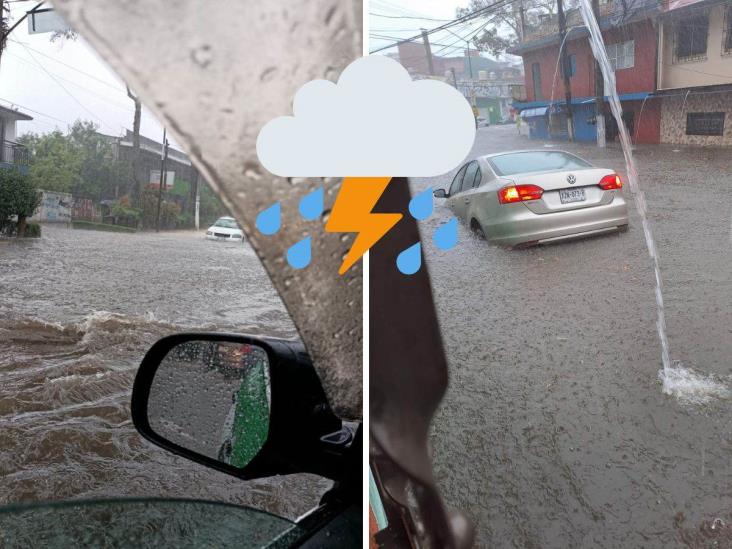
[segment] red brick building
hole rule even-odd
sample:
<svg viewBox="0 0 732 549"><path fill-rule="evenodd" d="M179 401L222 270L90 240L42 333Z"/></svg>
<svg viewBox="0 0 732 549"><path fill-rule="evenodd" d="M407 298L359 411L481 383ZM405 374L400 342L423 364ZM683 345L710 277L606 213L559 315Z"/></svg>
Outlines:
<svg viewBox="0 0 732 549"><path fill-rule="evenodd" d="M626 123L635 142L642 143L658 143L660 138L661 101L650 96L656 89L658 35L655 22L657 7L655 3L651 3L632 18L623 20L621 25L611 19L615 11L603 4L609 15L599 19L609 58L615 69L615 76ZM525 35L526 39L510 52L522 56L524 62L527 102L514 105L520 109L549 107L550 103L560 110L559 116L552 116L552 126L544 137L560 137L563 132L566 136L566 115L561 114L565 99L564 87L561 69L557 70L560 43L556 25L549 22L548 27ZM595 85L594 58L589 44L587 31L583 27L577 11L568 13L568 26L571 30L564 45L570 68L570 83L575 134L578 140L592 141L597 138L594 123L594 107ZM618 131L611 117L607 116L607 137L612 140Z"/></svg>

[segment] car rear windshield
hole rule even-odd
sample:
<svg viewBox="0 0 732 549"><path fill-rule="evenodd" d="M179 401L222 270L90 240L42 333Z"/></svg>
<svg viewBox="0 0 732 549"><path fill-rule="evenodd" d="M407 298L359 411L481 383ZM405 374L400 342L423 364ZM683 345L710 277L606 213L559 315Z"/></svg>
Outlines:
<svg viewBox="0 0 732 549"><path fill-rule="evenodd" d="M229 219L220 219L218 220L217 220L214 226L227 228L232 229L237 229L238 227L236 221Z"/></svg>
<svg viewBox="0 0 732 549"><path fill-rule="evenodd" d="M498 155L490 158L490 162L495 172L500 176L508 176L520 173L525 173L558 170L571 170L591 167L591 164L575 156L563 152L553 151L529 151L523 152Z"/></svg>

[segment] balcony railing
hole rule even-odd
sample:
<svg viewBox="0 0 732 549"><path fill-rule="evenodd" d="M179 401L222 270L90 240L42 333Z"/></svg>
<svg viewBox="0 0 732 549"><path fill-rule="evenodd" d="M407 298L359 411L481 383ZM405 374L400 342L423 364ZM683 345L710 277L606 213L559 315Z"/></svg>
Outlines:
<svg viewBox="0 0 732 549"><path fill-rule="evenodd" d="M26 147L18 143L11 141L5 140L0 142L0 162L5 163L23 166L29 165L30 161L30 153Z"/></svg>

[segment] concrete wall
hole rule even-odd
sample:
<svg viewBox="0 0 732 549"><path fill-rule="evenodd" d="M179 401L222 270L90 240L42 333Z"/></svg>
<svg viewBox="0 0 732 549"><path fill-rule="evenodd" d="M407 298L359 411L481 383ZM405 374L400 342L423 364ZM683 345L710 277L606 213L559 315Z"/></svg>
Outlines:
<svg viewBox="0 0 732 549"><path fill-rule="evenodd" d="M615 74L619 94L655 91L656 77L656 51L657 47L656 30L651 20L645 20L619 28L610 29L602 33L607 45L631 40L635 41L634 67L617 70ZM552 86L554 82L554 99L561 99L564 95L563 81L560 70L554 79L559 51L559 44L549 46L523 54L526 86L528 101L549 100L552 96ZM568 55L575 55L576 63L576 74L569 79L573 97L587 97L594 96L594 57L586 37L566 42L565 47ZM540 63L542 98L535 98L532 71L532 63Z"/></svg>
<svg viewBox="0 0 732 549"><path fill-rule="evenodd" d="M729 4L719 4L709 8L709 30L708 34L706 60L673 62L673 49L674 45L672 20L668 19L664 20L659 31L659 39L662 45L662 54L659 61L659 76L658 89L669 89L726 84L732 83L732 54L725 54L723 47L725 10ZM732 18L732 13L727 16Z"/></svg>
<svg viewBox="0 0 732 549"><path fill-rule="evenodd" d="M661 143L704 145L732 145L732 92L724 92L722 93L714 93L696 94L690 93L685 102L685 94L663 98L661 112ZM725 112L724 136L710 136L686 135L686 114L695 112Z"/></svg>

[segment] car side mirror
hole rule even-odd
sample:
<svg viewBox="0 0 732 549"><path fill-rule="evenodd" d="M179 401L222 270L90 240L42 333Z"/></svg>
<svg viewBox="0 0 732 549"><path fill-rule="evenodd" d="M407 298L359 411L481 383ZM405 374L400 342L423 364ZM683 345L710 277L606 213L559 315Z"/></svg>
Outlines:
<svg viewBox="0 0 732 549"><path fill-rule="evenodd" d="M144 357L134 383L131 406L133 423L143 437L167 450L212 468L246 479L303 472L309 472L337 480L341 472L341 462L354 437L354 430L345 425L332 412L317 375L303 346L294 341L224 334L175 334L159 340Z"/></svg>
<svg viewBox="0 0 732 549"><path fill-rule="evenodd" d="M449 196L444 189L435 189L433 192L433 196L436 198L441 198L443 199L448 197Z"/></svg>

